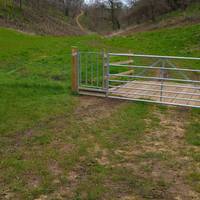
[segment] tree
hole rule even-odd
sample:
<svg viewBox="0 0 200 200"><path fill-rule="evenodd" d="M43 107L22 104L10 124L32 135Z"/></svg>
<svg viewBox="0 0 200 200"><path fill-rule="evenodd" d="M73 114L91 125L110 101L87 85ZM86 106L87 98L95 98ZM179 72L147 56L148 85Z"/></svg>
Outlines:
<svg viewBox="0 0 200 200"><path fill-rule="evenodd" d="M81 8L83 4L84 0L63 0L64 5L65 15L68 16L75 17L75 16L77 13Z"/></svg>
<svg viewBox="0 0 200 200"><path fill-rule="evenodd" d="M69 7L70 1L66 0L63 0L64 6L64 11L66 16L69 16Z"/></svg>
<svg viewBox="0 0 200 200"><path fill-rule="evenodd" d="M120 29L120 23L118 17L119 11L122 7L123 4L122 3L120 0L108 0L107 4L108 4L111 16L111 18L113 30L118 29Z"/></svg>
<svg viewBox="0 0 200 200"><path fill-rule="evenodd" d="M189 4L195 2L195 1L198 2L195 0L166 0L168 4L172 11L173 10L182 9L186 9Z"/></svg>
<svg viewBox="0 0 200 200"><path fill-rule="evenodd" d="M22 9L22 0L20 0L20 9Z"/></svg>
<svg viewBox="0 0 200 200"><path fill-rule="evenodd" d="M13 3L18 5L21 10L22 8L22 0L14 0Z"/></svg>
<svg viewBox="0 0 200 200"><path fill-rule="evenodd" d="M130 10L128 16L127 15L128 20L132 19L133 21L139 23L148 20L156 21L157 17L160 15L165 13L169 11L169 7L166 2L166 0L130 0L130 6L131 4Z"/></svg>

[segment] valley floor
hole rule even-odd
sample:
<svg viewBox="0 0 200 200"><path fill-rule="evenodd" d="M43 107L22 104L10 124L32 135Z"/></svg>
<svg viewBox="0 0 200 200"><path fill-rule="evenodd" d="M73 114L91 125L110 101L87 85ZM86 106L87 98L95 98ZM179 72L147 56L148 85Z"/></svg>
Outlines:
<svg viewBox="0 0 200 200"><path fill-rule="evenodd" d="M200 199L200 110L178 107L160 106L152 104L114 100L103 98L80 96L71 93L70 84L70 50L72 45L76 45L82 50L99 50L103 49L128 52L128 50L152 54L200 56L199 51L199 25L180 28L142 33L134 36L126 37L103 38L94 35L78 37L64 37L36 36L28 35L6 29L0 28L0 179L0 199L14 199L53 200L57 199L88 200L118 200L139 200L152 199L181 200Z"/></svg>

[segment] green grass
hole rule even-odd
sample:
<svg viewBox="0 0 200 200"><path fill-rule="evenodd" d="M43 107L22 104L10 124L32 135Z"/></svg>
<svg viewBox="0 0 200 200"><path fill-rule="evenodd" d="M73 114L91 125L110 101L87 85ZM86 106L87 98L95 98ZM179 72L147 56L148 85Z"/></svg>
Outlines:
<svg viewBox="0 0 200 200"><path fill-rule="evenodd" d="M139 103L125 103L112 110L104 118L98 109L104 106L94 104L80 111L80 96L71 94L70 83L71 78L70 57L71 46L76 46L83 51L93 51L105 49L109 51L124 52L131 50L136 53L142 53L168 55L200 56L199 49L200 25L142 33L127 37L104 38L94 35L78 37L59 37L28 35L2 28L0 30L0 158L0 180L0 195L7 194L13 195L15 199L34 199L44 195L52 195L52 199L59 199L54 195L62 194L64 199L112 199L110 193L114 199L121 195L131 194L139 195L145 199L160 199L164 198L169 186L167 181L159 180L154 180L150 177L144 177L129 169L119 166L127 160L122 156L116 155L116 151L124 148L142 144L145 134L155 130L159 125L160 121L153 111L157 109L164 114L168 110L164 107L157 107L151 104ZM191 144L198 145L199 111L193 110L188 112L192 122L188 121L187 134L187 141ZM144 161L161 162L170 161L173 157L166 157L164 153L144 153L134 159L137 165ZM98 163L97 158L107 157L109 164L105 165ZM191 155L195 162L199 161L198 151L195 155ZM71 180L68 174L73 172L77 177ZM105 112L110 109L112 105L103 111ZM146 123L148 118L151 123ZM64 192L61 188L67 188ZM68 189L72 193L67 193Z"/></svg>
<svg viewBox="0 0 200 200"><path fill-rule="evenodd" d="M163 160L167 160L167 155L164 154L159 152L148 152L146 153L145 153L141 155L138 156L139 159L148 159L153 160L154 159Z"/></svg>
<svg viewBox="0 0 200 200"><path fill-rule="evenodd" d="M38 121L53 113L60 112L60 108L65 112L72 107L74 101L70 94L70 52L71 46L77 46L82 50L93 50L105 48L109 50L126 52L130 48L133 52L142 53L168 55L178 55L199 56L199 52L197 47L200 30L200 25L183 28L178 28L174 30L166 30L139 34L135 36L106 39L99 38L98 36L70 37L51 37L31 36L4 29L0 29L0 41L1 45L0 50L0 66L1 64L0 75L1 79L0 81L2 94L3 98L0 99L2 107L0 107L2 124L1 123L0 131L7 135L15 129L16 132L27 128L27 126L31 126ZM159 42L156 41L159 37ZM51 109L48 108L51 104Z"/></svg>
<svg viewBox="0 0 200 200"><path fill-rule="evenodd" d="M200 146L200 130L199 132L200 128L199 117L200 114L199 109L197 109L192 111L190 116L191 120L192 123L188 126L186 138L189 144L196 145L196 146Z"/></svg>
<svg viewBox="0 0 200 200"><path fill-rule="evenodd" d="M107 40L104 42L108 45L117 46L121 48L119 49L129 49L133 52L138 53L165 55L172 55L199 56L199 46L198 41L200 36L199 29L200 31L200 26L198 25L193 25L195 26L190 26L182 28L168 29L164 29L156 31L146 32L141 33L131 36L124 37L118 38L120 37L114 37ZM187 39L190 38L189 40Z"/></svg>
<svg viewBox="0 0 200 200"><path fill-rule="evenodd" d="M190 183L194 188L197 192L200 192L200 173L198 172L191 172L193 173L189 174L187 178L188 178L188 180Z"/></svg>
<svg viewBox="0 0 200 200"><path fill-rule="evenodd" d="M33 36L29 36L3 29L0 30L1 37L0 41L1 45L1 53L0 57L1 69L0 75L1 79L1 89L3 98L1 98L1 119L2 121L0 129L3 133L8 134L14 130L17 132L32 125L46 116L56 114L56 110L60 112L62 110L63 113L68 112L69 107L73 107L74 101L73 96L69 97L70 93L70 49L72 45L78 45L76 38L57 38ZM79 38L84 43L85 38ZM51 109L49 109L49 105L51 105ZM14 124L11 127L10 124Z"/></svg>

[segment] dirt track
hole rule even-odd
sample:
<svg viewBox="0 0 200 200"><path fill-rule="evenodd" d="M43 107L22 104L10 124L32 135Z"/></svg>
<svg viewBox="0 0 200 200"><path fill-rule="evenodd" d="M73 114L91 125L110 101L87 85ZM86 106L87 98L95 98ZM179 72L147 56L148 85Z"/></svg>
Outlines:
<svg viewBox="0 0 200 200"><path fill-rule="evenodd" d="M76 21L77 25L80 29L82 32L87 33L89 32L84 28L80 22L80 18L84 15L84 11L80 11L82 12L80 14L76 16Z"/></svg>

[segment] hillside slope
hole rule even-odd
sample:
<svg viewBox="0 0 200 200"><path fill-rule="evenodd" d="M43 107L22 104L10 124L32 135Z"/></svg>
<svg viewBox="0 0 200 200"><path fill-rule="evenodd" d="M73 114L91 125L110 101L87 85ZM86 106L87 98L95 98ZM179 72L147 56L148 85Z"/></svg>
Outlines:
<svg viewBox="0 0 200 200"><path fill-rule="evenodd" d="M4 27L8 27L16 29L23 31L37 34L60 35L83 35L84 33L76 24L73 20L70 20L58 9L49 4L42 5L38 8L39 7L34 7L27 4L23 5L22 9L9 3L5 6L5 4L1 3L0 4L0 26Z"/></svg>
<svg viewBox="0 0 200 200"><path fill-rule="evenodd" d="M189 25L195 24L199 24L200 22L200 3L195 3L191 5L184 11L182 10L173 11L166 14L162 15L156 19L157 20L153 22L151 21L147 21L143 23L139 24L135 24L128 27L124 29L120 30L116 32L111 33L107 34L110 36L125 35L130 35L139 32L150 31L159 29L164 28L172 28Z"/></svg>

